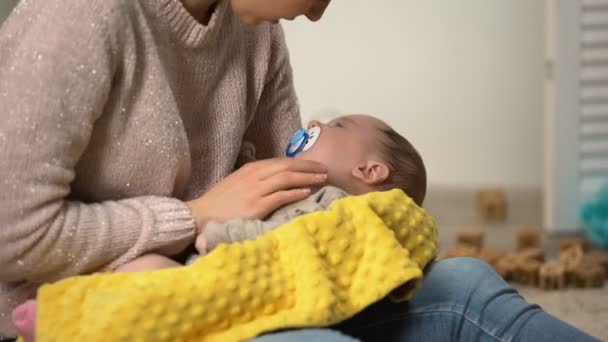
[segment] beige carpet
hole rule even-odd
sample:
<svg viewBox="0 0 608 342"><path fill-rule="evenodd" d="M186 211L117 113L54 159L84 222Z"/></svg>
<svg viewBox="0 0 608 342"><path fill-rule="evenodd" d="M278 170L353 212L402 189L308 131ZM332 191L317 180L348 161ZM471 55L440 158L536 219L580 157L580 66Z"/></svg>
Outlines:
<svg viewBox="0 0 608 342"><path fill-rule="evenodd" d="M604 341L608 341L608 285L601 289L569 289L561 291L545 291L528 287L516 286L524 298L533 303L539 304L544 310L557 317L598 338Z"/></svg>
<svg viewBox="0 0 608 342"><path fill-rule="evenodd" d="M485 242L486 246L512 251L516 243L515 239L517 231L523 225L541 226L542 218L542 197L539 189L512 189L508 191L509 205L509 214L506 224L488 224L481 221L474 209L474 190L439 187L430 187L425 206L430 213L435 216L439 229L440 249L445 249L452 245L458 232L466 228L477 228L485 231ZM559 291L545 291L513 284L527 301L538 304L551 314L604 341L608 341L608 284L601 289L570 289ZM548 258L555 257L559 237L549 234L545 234L542 242Z"/></svg>

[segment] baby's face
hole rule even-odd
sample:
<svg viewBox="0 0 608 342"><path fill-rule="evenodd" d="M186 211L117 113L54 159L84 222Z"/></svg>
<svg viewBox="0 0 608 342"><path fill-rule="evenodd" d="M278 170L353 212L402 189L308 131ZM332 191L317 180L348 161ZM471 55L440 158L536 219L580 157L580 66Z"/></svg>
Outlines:
<svg viewBox="0 0 608 342"><path fill-rule="evenodd" d="M311 148L296 155L295 159L302 159L316 161L328 166L328 183L346 190L352 180L352 170L370 158L380 158L378 149L379 143L380 129L387 126L381 121L368 115L349 115L337 118L325 124L314 120L309 123L308 128L318 127L322 130L317 140Z"/></svg>

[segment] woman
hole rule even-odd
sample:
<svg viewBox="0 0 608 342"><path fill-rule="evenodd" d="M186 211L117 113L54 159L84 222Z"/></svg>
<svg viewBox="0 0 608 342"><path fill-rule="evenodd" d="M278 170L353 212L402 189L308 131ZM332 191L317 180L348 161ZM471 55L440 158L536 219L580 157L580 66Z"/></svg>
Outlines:
<svg viewBox="0 0 608 342"><path fill-rule="evenodd" d="M173 257L192 244L207 220L225 220L238 217L262 218L280 206L307 197L310 188L326 181L324 166L317 163L279 159L259 161L232 173L243 139L254 142L261 159L281 155L286 140L301 125L283 33L277 20L305 15L313 21L320 19L330 0L55 0L23 0L2 28L0 38L0 103L3 113L0 134L0 177L3 181L0 196L0 301L0 336L14 336L15 332L9 321L9 312L18 304L34 296L37 285L77 274L113 269L149 251ZM429 269L425 286L407 306L381 302L336 328L354 336L369 338L380 329L384 339L465 338L509 339L514 336L542 340L547 337L586 338L583 334L525 303L485 265L471 259L438 262ZM348 338L326 329L265 336L261 340L286 339L342 340Z"/></svg>

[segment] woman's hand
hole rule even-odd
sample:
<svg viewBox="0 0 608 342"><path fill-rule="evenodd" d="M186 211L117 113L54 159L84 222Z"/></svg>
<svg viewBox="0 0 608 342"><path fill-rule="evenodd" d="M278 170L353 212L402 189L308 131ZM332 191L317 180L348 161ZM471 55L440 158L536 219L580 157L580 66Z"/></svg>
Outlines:
<svg viewBox="0 0 608 342"><path fill-rule="evenodd" d="M217 184L201 197L186 203L195 218L197 229L197 235L201 233L204 226L210 220L221 222L236 218L262 219L280 207L305 198L311 193L310 187L322 185L327 181L327 168L321 164L313 161L277 158L248 163Z"/></svg>

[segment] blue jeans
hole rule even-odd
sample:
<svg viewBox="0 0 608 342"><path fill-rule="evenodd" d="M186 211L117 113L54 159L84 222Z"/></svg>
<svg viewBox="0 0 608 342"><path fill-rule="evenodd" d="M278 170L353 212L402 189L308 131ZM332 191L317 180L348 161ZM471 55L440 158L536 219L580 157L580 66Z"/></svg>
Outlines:
<svg viewBox="0 0 608 342"><path fill-rule="evenodd" d="M354 317L329 329L296 330L266 335L256 338L254 342L304 341L341 342L362 340L367 341L531 341L539 342L548 341L599 341L592 337L544 312L539 306L528 303L484 262L470 258L456 258L433 263L427 269L423 286L410 302L397 304L385 299L369 307Z"/></svg>

